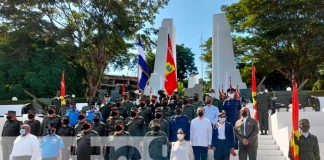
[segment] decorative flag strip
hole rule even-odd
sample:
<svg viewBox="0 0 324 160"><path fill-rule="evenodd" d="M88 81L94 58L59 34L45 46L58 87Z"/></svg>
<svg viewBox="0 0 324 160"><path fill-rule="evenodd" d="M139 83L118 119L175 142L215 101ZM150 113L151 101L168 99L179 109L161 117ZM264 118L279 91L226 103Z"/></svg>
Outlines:
<svg viewBox="0 0 324 160"><path fill-rule="evenodd" d="M254 116L254 118L257 122L258 120L258 110L256 98L256 69L253 63L252 65L252 88L251 86L252 90L252 93L253 107L255 111Z"/></svg>
<svg viewBox="0 0 324 160"><path fill-rule="evenodd" d="M292 130L290 140L290 147L289 152L290 150L290 155L292 156L293 160L299 160L299 147L297 143L296 144L296 140L298 141L300 137L300 134L298 126L299 126L299 107L298 92L297 81L296 83L295 77L296 76L292 75L292 89L293 87L292 96Z"/></svg>
<svg viewBox="0 0 324 160"><path fill-rule="evenodd" d="M142 43L139 37L138 46L138 78L138 85L139 89L143 90L143 92L147 84L150 76L150 72L147 64L145 60L145 55L143 49Z"/></svg>
<svg viewBox="0 0 324 160"><path fill-rule="evenodd" d="M170 96L173 92L173 91L177 90L177 78L176 73L177 75L175 63L173 55L172 46L171 41L169 35L168 36L168 46L167 51L166 62L165 75L164 88L167 94L168 95Z"/></svg>

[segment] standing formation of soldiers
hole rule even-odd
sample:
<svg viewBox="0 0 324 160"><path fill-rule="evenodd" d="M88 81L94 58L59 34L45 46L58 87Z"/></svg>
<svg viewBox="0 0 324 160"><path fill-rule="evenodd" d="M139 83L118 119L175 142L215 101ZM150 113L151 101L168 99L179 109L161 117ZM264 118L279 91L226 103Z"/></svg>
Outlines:
<svg viewBox="0 0 324 160"><path fill-rule="evenodd" d="M125 156L128 159L139 159L143 158L139 153L138 148L131 147L132 145L147 148L142 152L146 152L154 159L168 159L170 148L165 148L169 143L177 140L177 131L181 128L186 134L185 140L190 140L190 124L191 120L197 117L197 108L202 107L206 104L199 100L199 96L197 93L192 99L186 98L182 98L175 92L170 99L166 97L160 97L160 100L154 95L149 98L141 96L137 105L129 99L127 94L123 95L123 99L119 99L113 102L106 96L104 102L91 101L88 106L79 111L69 98L67 105L62 105L58 104L48 107L47 114L41 122L35 119L35 111L31 110L28 113L28 119L22 123L30 125L30 133L36 136L44 136L48 134L48 128L49 124L54 124L57 128L57 135L64 137L73 137L74 141L68 140L63 140L66 144L63 153L64 159L68 159L70 155L76 154L77 159L90 159L90 156L99 156L104 155L104 159L116 159L121 156ZM240 100L235 99L235 90L230 88L227 92L227 98L223 102L217 99L213 96L214 90L211 90L207 97L208 104L212 104L222 112L226 114L227 120L233 127L242 115ZM13 144L13 140L5 137L15 137L19 135L19 131L22 124L16 117L14 110L7 113L7 121L3 127L2 140L3 159L9 159ZM256 96L258 103L261 134L267 134L268 126L267 124L268 112L272 107L270 95L264 92L264 86L260 86L260 92ZM301 123L302 130L305 135L298 143L312 146L315 148L314 157L317 158L318 151L315 144L317 140L316 137L308 133L309 127L309 122L304 119ZM130 144L117 149L109 145L105 144L104 140L98 137L109 136L116 137L108 140L110 144L119 143L121 137L124 144ZM239 145L243 145L245 142L244 138L238 136L242 134L238 130L235 142L235 149ZM94 148L89 142L94 140L103 147L98 146ZM135 141L132 137L143 137L144 141ZM148 144L145 140L151 139L152 137L156 139ZM309 148L300 147L300 150L309 150ZM209 97L213 97L211 103ZM75 146L70 149L69 146Z"/></svg>

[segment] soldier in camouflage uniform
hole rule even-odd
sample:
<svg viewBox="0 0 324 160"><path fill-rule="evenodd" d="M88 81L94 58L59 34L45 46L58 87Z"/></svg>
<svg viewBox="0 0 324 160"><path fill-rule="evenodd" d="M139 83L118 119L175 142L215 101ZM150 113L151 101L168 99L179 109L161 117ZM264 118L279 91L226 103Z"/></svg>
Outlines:
<svg viewBox="0 0 324 160"><path fill-rule="evenodd" d="M205 106L204 102L200 101L199 98L199 94L196 93L194 96L194 103L193 101L192 105L194 109L195 114L197 112L197 108L200 107L201 107Z"/></svg>
<svg viewBox="0 0 324 160"><path fill-rule="evenodd" d="M144 157L153 159L158 160L166 160L168 157L168 141L167 134L162 131L161 132L160 120L156 119L154 119L150 124L149 128L150 126L151 131L147 132L144 138ZM148 152L148 153L146 152L147 150Z"/></svg>
<svg viewBox="0 0 324 160"><path fill-rule="evenodd" d="M189 121L190 121L196 117L195 111L194 107L190 104L189 103L188 99L186 97L183 101L183 115L186 115L187 116Z"/></svg>
<svg viewBox="0 0 324 160"><path fill-rule="evenodd" d="M144 118L139 115L139 113L138 108L134 107L131 110L131 117L128 117L126 120L126 127L127 133L128 131L131 136L144 136L145 134L145 122Z"/></svg>
<svg viewBox="0 0 324 160"><path fill-rule="evenodd" d="M98 132L99 136L105 136L107 135L106 131L107 133L106 125L104 123L100 121L100 113L95 113L94 117L93 121L94 119L93 130L97 132Z"/></svg>
<svg viewBox="0 0 324 160"><path fill-rule="evenodd" d="M318 141L316 136L309 133L310 125L309 120L307 119L301 119L299 122L299 127L301 131L301 134L298 141L297 137L295 137L295 142L299 147L299 159L302 160L320 160L320 154ZM289 157L291 160L295 159L292 156L291 151L289 146Z"/></svg>
<svg viewBox="0 0 324 160"><path fill-rule="evenodd" d="M154 122L152 121L159 122L161 131L167 134L168 136L169 134L169 127L168 120L167 122L164 118L163 120L163 109L162 107L158 107L157 109L156 107L155 114L155 119L152 120L149 125L150 126L153 124L150 124Z"/></svg>
<svg viewBox="0 0 324 160"><path fill-rule="evenodd" d="M124 118L119 115L119 111L118 108L114 107L111 109L111 113L109 117L106 121L107 134L110 135L108 134L116 132L115 131L115 127L114 129L115 123L116 120L120 120L125 122Z"/></svg>
<svg viewBox="0 0 324 160"><path fill-rule="evenodd" d="M121 99L118 99L116 103L116 107L118 108L120 116L122 116L125 120L129 115L127 113L127 112L126 108L123 107L121 101Z"/></svg>
<svg viewBox="0 0 324 160"><path fill-rule="evenodd" d="M173 93L171 97L171 99L169 105L169 106L171 110L175 110L176 106L181 105L182 101L181 102L180 97L177 91L173 92Z"/></svg>
<svg viewBox="0 0 324 160"><path fill-rule="evenodd" d="M85 122L86 118L86 111L85 110L81 110L79 114L78 121L78 122L75 126L74 128L76 136L79 132L83 131L82 130L83 124Z"/></svg>
<svg viewBox="0 0 324 160"><path fill-rule="evenodd" d="M145 97L141 97L140 100L140 105L138 111L139 111L139 115L144 118L145 123L144 130L145 132L144 133L146 133L146 130L147 132L149 122L153 119L153 114L152 112L147 106L146 98Z"/></svg>
<svg viewBox="0 0 324 160"><path fill-rule="evenodd" d="M135 107L135 104L129 100L129 95L126 93L125 92L123 96L122 107L124 107L126 110L127 115L130 115L131 109L131 108Z"/></svg>
<svg viewBox="0 0 324 160"><path fill-rule="evenodd" d="M108 156L109 157L105 159L110 159L114 160L119 158L120 157L124 156L126 159L131 160L129 159L134 159L133 157L134 155L133 154L134 150L132 146L132 140L129 133L126 131L125 130L125 122L119 119L117 121L116 119L114 126L113 125L115 131L109 134L110 137L108 143L115 145L114 144L122 145L122 147L118 148L118 149L114 147L109 147Z"/></svg>
<svg viewBox="0 0 324 160"><path fill-rule="evenodd" d="M167 121L175 114L174 111L175 110L171 110L168 104L168 99L166 98L162 98L162 105L163 115L163 119L165 119Z"/></svg>

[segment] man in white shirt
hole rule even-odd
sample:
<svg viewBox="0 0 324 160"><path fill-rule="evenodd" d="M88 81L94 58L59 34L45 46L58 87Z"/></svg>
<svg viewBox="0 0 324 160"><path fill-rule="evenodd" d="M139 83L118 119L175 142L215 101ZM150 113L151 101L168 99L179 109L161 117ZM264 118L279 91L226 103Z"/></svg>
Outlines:
<svg viewBox="0 0 324 160"><path fill-rule="evenodd" d="M204 108L204 115L205 115L204 117L208 119L212 122L213 125L217 123L218 119L219 110L218 107L217 107L213 105L212 104L212 98L213 100L212 96L208 95L206 95L206 106Z"/></svg>
<svg viewBox="0 0 324 160"><path fill-rule="evenodd" d="M30 133L30 126L26 124L24 125L22 125L20 131L20 136L18 136L14 142L14 144L12 152L10 156L10 160L16 160L27 159L36 160L40 158L40 145L38 140L37 137L31 134Z"/></svg>
<svg viewBox="0 0 324 160"><path fill-rule="evenodd" d="M212 135L212 125L210 121L206 118L204 118L204 112L205 114L204 108L200 107L197 110L197 115L199 116L191 121L190 132L190 139L193 147L194 157L195 155L195 160L207 160L208 150L209 149L211 149Z"/></svg>

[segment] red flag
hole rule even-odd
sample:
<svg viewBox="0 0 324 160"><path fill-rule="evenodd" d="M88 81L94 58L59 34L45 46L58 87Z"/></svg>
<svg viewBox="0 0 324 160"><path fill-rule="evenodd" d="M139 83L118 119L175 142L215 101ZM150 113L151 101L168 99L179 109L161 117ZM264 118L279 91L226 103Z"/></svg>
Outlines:
<svg viewBox="0 0 324 160"><path fill-rule="evenodd" d="M231 75L229 78L229 86L231 90L232 88L232 84Z"/></svg>
<svg viewBox="0 0 324 160"><path fill-rule="evenodd" d="M176 73L177 75L175 63L173 55L172 47L171 42L169 35L168 36L168 42L167 55L166 62L165 77L164 86L166 93L170 96L177 88L177 82Z"/></svg>
<svg viewBox="0 0 324 160"><path fill-rule="evenodd" d="M255 111L254 116L254 118L257 122L258 120L258 111L256 99L256 77L255 73L256 75L256 70L254 65L252 63L252 88L251 86L252 90L252 93L253 107Z"/></svg>
<svg viewBox="0 0 324 160"><path fill-rule="evenodd" d="M292 93L292 130L290 140L290 154L292 155L293 159L294 160L299 160L299 146L296 144L295 139L299 140L300 134L298 126L299 126L299 107L298 94L298 90L297 83L296 83L294 75L292 77L293 92Z"/></svg>
<svg viewBox="0 0 324 160"><path fill-rule="evenodd" d="M65 97L66 93L65 95L65 83L64 74L64 70L63 70L61 78L61 88L60 92L61 96L60 94L61 97Z"/></svg>
<svg viewBox="0 0 324 160"><path fill-rule="evenodd" d="M123 96L126 91L125 84L123 82L122 86L121 90L122 88L122 94Z"/></svg>
<svg viewBox="0 0 324 160"><path fill-rule="evenodd" d="M236 89L236 100L240 100L240 92L237 84Z"/></svg>

